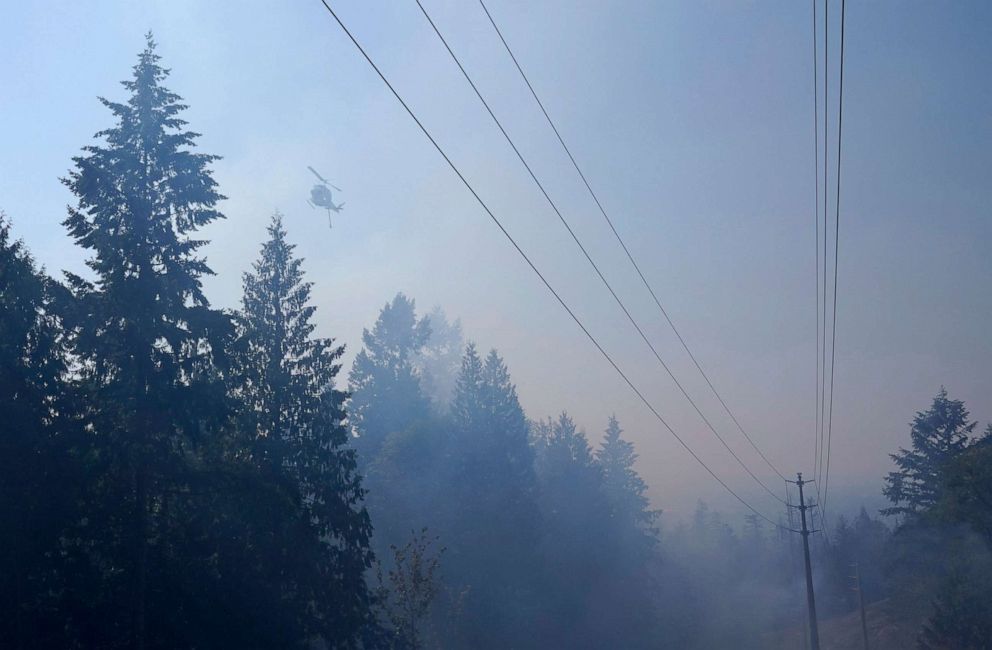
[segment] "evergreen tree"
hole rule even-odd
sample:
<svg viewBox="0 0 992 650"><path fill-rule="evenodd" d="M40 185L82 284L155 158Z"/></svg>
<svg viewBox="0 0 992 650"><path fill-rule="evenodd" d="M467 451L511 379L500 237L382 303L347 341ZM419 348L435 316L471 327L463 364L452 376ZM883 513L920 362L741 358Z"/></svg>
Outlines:
<svg viewBox="0 0 992 650"><path fill-rule="evenodd" d="M937 585L926 592L928 598L935 596L933 610L919 637L920 648L992 648L992 509L988 495L992 484L992 424L981 437L944 466L941 499L928 514L927 523L938 524L943 538L950 538L950 543L944 540L931 564L941 565L949 560L950 566Z"/></svg>
<svg viewBox="0 0 992 650"><path fill-rule="evenodd" d="M549 478L557 474L570 474L582 479L588 485L600 486L602 482L601 470L596 463L585 433L577 428L574 420L564 411L557 419L551 422L551 429L545 443L543 474Z"/></svg>
<svg viewBox="0 0 992 650"><path fill-rule="evenodd" d="M826 592L823 597L825 610L833 610L839 613L853 611L857 605L857 593L851 590L851 566L857 562L859 568L860 584L868 602L884 598L887 594L887 585L883 577L883 570L887 561L887 545L890 538L890 532L883 522L870 516L865 508L861 507L858 516L850 520L840 515L832 527L833 543L822 550Z"/></svg>
<svg viewBox="0 0 992 650"><path fill-rule="evenodd" d="M463 442L479 450L481 458L493 465L493 470L504 480L509 479L508 472L528 485L533 485L533 452L528 441L529 427L505 363L496 350L491 350L484 361L479 357L475 344L470 342L466 347L452 402L452 418Z"/></svg>
<svg viewBox="0 0 992 650"><path fill-rule="evenodd" d="M465 347L460 320L449 322L443 308L436 306L426 318L430 330L430 334L423 348L414 358L414 365L421 378L423 391L431 399L432 404L439 413L445 413L448 409L455 390L455 385Z"/></svg>
<svg viewBox="0 0 992 650"><path fill-rule="evenodd" d="M364 347L357 356L349 376L351 398L348 404L349 419L360 466L365 476L364 484L368 491L366 503L375 524L376 535L372 541L377 555L388 563L395 557L391 547L401 548L408 542L411 528L429 527L444 535L445 528L439 524L447 515L448 484L445 479L450 473L446 464L447 429L432 413L429 399L424 395L414 361L430 335L428 321L417 318L414 301L398 293L381 311L373 328L363 332ZM386 566L387 571L397 568Z"/></svg>
<svg viewBox="0 0 992 650"><path fill-rule="evenodd" d="M523 642L523 627L530 616L522 605L530 601L536 558L538 516L532 451L528 442L528 425L506 365L495 349L484 360L480 359L474 344L470 342L463 357L452 404L453 431L447 454L454 467L448 490L454 499L445 539L452 551L445 570L458 583L471 588L464 605L469 619L477 625L465 631L465 642L472 645L516 646Z"/></svg>
<svg viewBox="0 0 992 650"><path fill-rule="evenodd" d="M603 491L601 470L596 462L586 436L566 413L562 413L553 423L544 448L539 454L538 472L544 537L542 546L543 576L546 586L542 597L544 613L539 633L542 644L566 647L598 647L609 643L592 628L604 610L596 610L597 591L607 580L612 569L609 538L612 532L610 508Z"/></svg>
<svg viewBox="0 0 992 650"><path fill-rule="evenodd" d="M764 537L763 522L757 514L752 513L744 514L744 536L749 543L758 548L762 548L764 541Z"/></svg>
<svg viewBox="0 0 992 650"><path fill-rule="evenodd" d="M430 335L429 322L417 319L414 301L399 293L383 307L372 329L363 331L363 348L357 355L349 376L350 400L348 404L349 421L369 492L368 504L375 517L378 549L388 555L390 546L405 544L412 523L421 527L435 522L423 519L437 477L439 453L444 437L432 418L429 399L423 393L414 361Z"/></svg>
<svg viewBox="0 0 992 650"><path fill-rule="evenodd" d="M604 516L609 519L609 508L603 488L603 473L595 459L585 433L577 428L573 419L564 411L556 420L551 421L551 427L541 454L542 463L538 464L542 499L545 503L545 516L550 525L556 525L554 520L558 519L563 531L569 529L576 533L585 523L595 522L598 527Z"/></svg>
<svg viewBox="0 0 992 650"><path fill-rule="evenodd" d="M484 401L483 365L475 344L470 341L467 345L461 361L461 369L456 379L454 396L452 401L451 414L456 426L467 432L473 431L482 426L486 417Z"/></svg>
<svg viewBox="0 0 992 650"><path fill-rule="evenodd" d="M992 566L987 556L976 562L970 562L968 568L956 567L938 588L931 617L924 625L918 637L918 647L922 650L944 650L950 648L957 650L989 650L992 646Z"/></svg>
<svg viewBox="0 0 992 650"><path fill-rule="evenodd" d="M989 550L992 551L992 423L986 429L982 437L948 463L945 468L941 493L941 500L934 509L935 519L942 522L961 523L968 523L974 531L982 536Z"/></svg>
<svg viewBox="0 0 992 650"><path fill-rule="evenodd" d="M70 564L63 558L59 542L68 522L79 517L77 487L82 479L78 457L83 445L82 432L76 424L67 378L69 358L61 318L60 287L37 268L22 242L11 238L9 219L0 211L0 445L0 572L5 577L0 583L0 647L64 647L69 645L68 629L59 613Z"/></svg>
<svg viewBox="0 0 992 650"><path fill-rule="evenodd" d="M429 402L422 390L414 362L415 357L425 345L430 334L429 322L416 319L415 302L400 293L384 306L372 330L363 330L363 348L357 356L349 376L351 400L349 406L350 421L358 439L357 443L363 462L370 462L378 452L387 436L392 433L400 432L417 423L425 421L430 415Z"/></svg>
<svg viewBox="0 0 992 650"><path fill-rule="evenodd" d="M657 530L655 523L659 515L658 511L650 509L650 502L646 495L647 485L634 468L634 463L637 458L633 444L621 437L622 431L615 416L611 415L602 444L595 455L603 474L603 487L611 508L612 517L617 521L618 528L639 533L640 541L646 546L651 546L656 542Z"/></svg>
<svg viewBox="0 0 992 650"><path fill-rule="evenodd" d="M512 382L505 362L495 349L491 349L486 358L483 369L482 382L484 411L488 420L489 428L497 430L501 436L511 436L518 442L526 442L526 420L515 387Z"/></svg>
<svg viewBox="0 0 992 650"><path fill-rule="evenodd" d="M533 452L528 443L528 424L506 364L493 348L487 355L482 375L483 402L488 421L482 428L482 434L490 433L494 441L495 460L503 477L516 493L514 501L532 498L535 484Z"/></svg>
<svg viewBox="0 0 992 650"><path fill-rule="evenodd" d="M211 271L198 252L206 242L194 236L198 229L221 217L215 206L222 199L207 167L217 157L193 152L196 134L185 129L181 99L162 85L168 73L160 64L150 34L129 81L122 82L130 96L124 104L100 98L118 122L97 135L103 142L85 147L64 182L78 199L64 223L77 244L91 253L87 263L95 279L66 275L77 300L74 345L80 360L79 374L93 406L90 425L95 437L92 506L77 537L94 541L86 545L93 567L100 567L102 582L85 606L105 617L91 616L91 645L127 644L137 648L180 643L174 635L187 633L169 584L175 573L166 567L179 555L176 522L184 519L177 500L209 424L225 418L223 392L214 363L231 330L229 318L209 307L200 279Z"/></svg>
<svg viewBox="0 0 992 650"><path fill-rule="evenodd" d="M596 462L602 473L602 488L609 514L608 530L606 534L604 563L610 567L597 589L614 605L597 610L597 631L602 634L610 628L623 630L622 637L627 647L650 647L657 644L661 627L659 613L655 608L659 593L655 579L659 532L656 523L659 513L651 508L646 494L647 485L633 467L637 457L632 443L622 438L622 430L616 418L610 417L603 441L596 453Z"/></svg>
<svg viewBox="0 0 992 650"><path fill-rule="evenodd" d="M942 479L945 464L967 447L976 422L969 422L969 414L962 401L949 399L943 386L927 411L917 413L911 428L912 449L900 449L899 453L890 455L899 469L888 474L883 493L894 506L882 510L883 514L915 516L930 508L940 500Z"/></svg>
<svg viewBox="0 0 992 650"><path fill-rule="evenodd" d="M984 465L981 455L986 442L970 438L976 423L971 421L963 402L950 399L942 387L929 410L917 414L912 424L912 448L892 456L900 469L887 475L884 494L894 505L881 512L903 516L885 549L887 564L886 578L893 600L907 616L931 619L920 639L921 647L984 647L971 645L978 630L978 637L987 638L982 629L990 629L989 617L981 608L970 608L968 601L981 598L991 574L990 547L973 532L981 532L982 513L976 520L965 514L976 489L979 500L975 514L988 512L987 502L977 481L981 475L972 472Z"/></svg>
<svg viewBox="0 0 992 650"><path fill-rule="evenodd" d="M290 563L283 598L293 598L298 611L307 612L301 642L317 634L336 647L353 646L367 619L371 602L363 574L371 565L369 516L362 505L364 493L357 473L355 451L349 447L344 408L346 394L333 388L343 350L330 339L313 337L315 308L310 303L312 284L303 280L302 259L295 258L278 214L268 228L269 237L252 272L244 275L243 310L239 318L240 338L236 394L243 406L246 431L245 450L266 481L287 486L295 507L286 514L300 519L265 562L278 562L287 557L304 556L306 564Z"/></svg>

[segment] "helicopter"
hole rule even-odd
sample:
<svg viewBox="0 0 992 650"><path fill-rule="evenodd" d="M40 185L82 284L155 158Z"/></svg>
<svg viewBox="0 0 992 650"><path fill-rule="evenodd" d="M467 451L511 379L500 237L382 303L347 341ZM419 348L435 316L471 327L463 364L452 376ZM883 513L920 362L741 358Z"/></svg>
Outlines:
<svg viewBox="0 0 992 650"><path fill-rule="evenodd" d="M310 193L310 199L307 201L313 209L320 207L327 210L329 227L333 227L331 221L331 212L340 213L345 203L333 204L331 188L339 192L343 191L332 184L318 173L313 167L308 166L309 171L316 176L319 182L312 187Z"/></svg>

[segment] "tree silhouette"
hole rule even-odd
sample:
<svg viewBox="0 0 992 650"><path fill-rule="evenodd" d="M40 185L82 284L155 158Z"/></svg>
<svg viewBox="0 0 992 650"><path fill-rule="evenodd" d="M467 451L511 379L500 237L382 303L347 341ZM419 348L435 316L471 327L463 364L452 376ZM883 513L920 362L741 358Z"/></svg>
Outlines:
<svg viewBox="0 0 992 650"><path fill-rule="evenodd" d="M967 446L977 422L968 422L969 414L963 402L948 398L947 391L942 387L928 410L916 414L911 427L911 449L900 449L898 453L890 456L899 469L888 474L883 493L894 506L882 510L883 514L892 515L915 516L930 508L940 500L941 494L942 475L945 464Z"/></svg>
<svg viewBox="0 0 992 650"><path fill-rule="evenodd" d="M244 275L243 309L239 317L238 380L234 391L240 403L245 450L264 481L283 488L288 497L282 512L275 515L285 528L285 537L259 561L271 564L283 563L281 572L268 571L268 575L282 575L283 605L288 601L305 617L299 631L301 644L316 634L340 646L358 638L369 617L371 601L363 574L373 561L369 548L372 526L362 503L364 497L354 451L350 446L344 408L346 394L333 387L344 349L330 339L313 337L315 307L310 304L311 284L303 279L302 260L295 257L278 213L268 227L269 236L252 271Z"/></svg>
<svg viewBox="0 0 992 650"><path fill-rule="evenodd" d="M91 513L89 527L101 538L90 554L94 564L112 564L120 569L105 574L109 583L104 612L111 620L100 626L107 635L126 628L132 647L146 648L150 624L172 626L163 600L170 549L170 517L175 515L171 494L185 482L184 473L201 442L205 424L223 418L223 392L214 366L215 356L223 351L231 329L228 317L210 307L202 291L201 278L212 272L197 251L207 242L194 237L198 229L221 217L215 206L222 198L207 167L217 157L193 152L197 134L184 129L181 98L161 85L169 72L160 66L151 34L130 79L122 83L130 95L124 104L100 98L118 122L97 134L102 143L86 146L64 182L78 199L64 223L75 242L90 253L87 263L95 278L66 275L78 303L74 342L87 390L99 407L90 424L96 435L100 501L111 509Z"/></svg>

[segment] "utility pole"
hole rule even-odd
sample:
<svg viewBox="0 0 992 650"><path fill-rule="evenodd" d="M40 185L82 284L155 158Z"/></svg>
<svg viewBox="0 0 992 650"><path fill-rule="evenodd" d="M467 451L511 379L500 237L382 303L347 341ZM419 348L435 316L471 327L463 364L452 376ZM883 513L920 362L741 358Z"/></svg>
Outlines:
<svg viewBox="0 0 992 650"><path fill-rule="evenodd" d="M810 631L810 639L812 650L820 650L814 592L809 547L809 539L810 532L807 527L806 510L812 507L805 504L803 486L810 482L802 480L802 472L797 474L800 503L799 508L801 516L801 531L804 553L808 611Z"/></svg>
<svg viewBox="0 0 992 650"><path fill-rule="evenodd" d="M858 593L862 630L863 634L864 650L869 650L869 639L866 618L866 614L862 588L858 563L854 563L852 566L856 574L852 578L855 583L855 588Z"/></svg>
<svg viewBox="0 0 992 650"><path fill-rule="evenodd" d="M790 535L788 540L790 557L790 578L793 584L797 584L796 579L797 563L795 544L795 540ZM793 510L794 506L791 500L791 493L788 486L790 482L786 479L786 501L789 531L794 531L796 526ZM801 607L797 607L797 611L800 621L800 627L803 644L803 650L809 650L809 634L807 621L802 616Z"/></svg>

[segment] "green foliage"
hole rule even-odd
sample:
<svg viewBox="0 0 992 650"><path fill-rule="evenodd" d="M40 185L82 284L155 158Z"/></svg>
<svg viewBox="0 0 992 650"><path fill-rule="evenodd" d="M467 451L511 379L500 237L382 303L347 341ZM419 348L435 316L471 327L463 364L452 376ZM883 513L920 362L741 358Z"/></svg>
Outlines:
<svg viewBox="0 0 992 650"><path fill-rule="evenodd" d="M483 363L478 356L474 344L469 343L462 361L462 369L457 379L452 411L456 445L465 474L464 480L477 484L477 488L469 491L470 499L487 499L506 502L514 506L534 497L533 453L528 443L528 425L506 365L495 350L491 350ZM503 485L511 492L503 494L498 488L496 495L492 495L493 485Z"/></svg>
<svg viewBox="0 0 992 650"><path fill-rule="evenodd" d="M474 343L469 342L461 361L461 369L456 379L455 390L451 410L452 417L457 426L470 431L477 423L481 423L485 416L485 410L482 386L482 379L483 370L482 361Z"/></svg>
<svg viewBox="0 0 992 650"><path fill-rule="evenodd" d="M911 432L913 449L893 456L900 469L888 476L885 494L896 505L882 512L905 515L887 547L889 580L896 600L903 611L926 621L919 636L920 648L987 648L992 637L992 611L989 607L992 579L992 546L990 504L986 494L992 485L988 432L980 441L970 438L977 423L971 422L963 402L950 399L942 388L928 411L917 414Z"/></svg>
<svg viewBox="0 0 992 650"><path fill-rule="evenodd" d="M650 509L650 502L646 494L648 486L633 467L637 457L633 444L621 437L622 431L615 416L611 416L602 442L596 453L596 458L603 474L603 489L606 495L616 527L627 535L635 545L642 547L641 553L648 552L657 541L658 529L654 526L661 512Z"/></svg>
<svg viewBox="0 0 992 650"><path fill-rule="evenodd" d="M546 613L536 631L541 644L571 647L656 647L662 644L659 589L654 579L656 563L654 531L650 527L655 518L645 507L640 479L632 469L633 450L622 443L619 426L615 421L604 444L606 465L594 456L586 436L564 412L556 419L536 424L534 437L537 450L537 470L544 537L541 547L543 569L542 610ZM607 489L606 472L612 473L613 489Z"/></svg>
<svg viewBox="0 0 992 650"><path fill-rule="evenodd" d="M425 345L430 335L429 321L416 319L415 303L401 293L384 306L372 330L363 330L363 349L358 353L349 376L350 402L349 406L350 420L356 434L360 452L368 458L374 457L388 434L404 430L413 422L426 420L430 416L429 401L422 391L414 360Z"/></svg>
<svg viewBox="0 0 992 650"><path fill-rule="evenodd" d="M439 572L445 548L433 549L439 538L430 538L425 527L418 533L414 533L402 547L391 545L392 567L387 572L387 580L383 579L381 566L377 567L378 599L391 628L391 646L398 649L415 650L426 647L429 638L433 646L438 642L431 632L431 614L441 587Z"/></svg>
<svg viewBox="0 0 992 650"><path fill-rule="evenodd" d="M989 500L989 491L992 487L992 447L990 443L991 424L984 437L974 442L946 462L942 467L940 500L927 511L925 525L932 530L941 530L941 544L948 549L940 560L947 568L929 583L934 585L933 612L920 634L918 647L933 650L948 648L978 650L992 647L992 534L992 505Z"/></svg>
<svg viewBox="0 0 992 650"><path fill-rule="evenodd" d="M941 388L928 411L916 413L910 432L912 449L902 449L891 457L898 467L897 471L889 473L883 493L894 505L883 510L883 514L911 516L918 515L938 502L941 497L942 472L944 464L966 447L977 423L968 421L969 415L962 401L949 399L946 390Z"/></svg>
<svg viewBox="0 0 992 650"><path fill-rule="evenodd" d="M458 550L449 556L446 570L455 585L469 587L469 592L463 602L465 618L476 623L464 626L465 642L472 645L485 644L488 639L499 639L502 644L516 645L522 642L526 614L518 605L532 600L534 573L537 564L538 516L532 451L528 443L528 425L506 365L494 349L482 361L470 342L463 357L451 409L451 432L445 453L448 465L446 493L450 509L442 525L443 535L450 548Z"/></svg>
<svg viewBox="0 0 992 650"><path fill-rule="evenodd" d="M538 471L541 481L541 497L546 524L560 537L575 540L585 537L591 539L584 531L601 531L603 520L609 518L609 506L602 488L602 470L596 462L585 433L578 429L571 417L563 412L557 419L549 423L549 433L543 443L543 448L538 451L539 462Z"/></svg>
<svg viewBox="0 0 992 650"><path fill-rule="evenodd" d="M824 581L825 591L819 599L825 612L844 613L854 611L858 604L857 593L853 590L851 577L854 563L858 565L861 587L868 602L880 600L890 595L890 587L884 575L892 532L881 520L871 517L863 506L856 517L850 521L842 515L838 517L832 527L832 544L823 550L823 569L827 579Z"/></svg>
<svg viewBox="0 0 992 650"><path fill-rule="evenodd" d="M246 274L244 310L236 319L210 307L200 283L210 269L199 253L198 229L217 219L220 196L207 168L214 157L192 152L196 135L184 130L181 99L161 85L166 77L150 38L126 87L130 96L124 104L101 99L116 117L116 126L98 133L99 144L85 147L65 182L78 199L64 223L77 244L87 251L92 280L68 274L68 290L38 272L22 244L11 240L8 221L0 214L0 406L5 418L0 434L0 516L3 580L0 643L3 647L117 648L280 647L358 647L374 626L365 574L373 559L369 547L371 528L345 421L345 394L333 388L343 348L312 336L310 288L277 219L253 273Z"/></svg>
<svg viewBox="0 0 992 650"><path fill-rule="evenodd" d="M0 423L0 561L0 606L6 614L0 617L0 647L60 647L70 643L60 614L71 564L60 548L59 539L66 522L80 516L77 506L82 475L79 457L84 434L75 417L77 405L67 382L70 360L61 317L64 305L62 288L38 270L22 242L12 239L9 219L0 211Z"/></svg>
<svg viewBox="0 0 992 650"><path fill-rule="evenodd" d="M444 598L457 600L446 608L458 612L458 621L440 626L447 641L461 645L520 645L526 638L527 603L532 603L537 557L538 520L532 450L528 442L528 426L507 368L495 350L483 360L470 343L462 359L449 410L443 415L416 408L403 411L403 407L417 400L391 402L374 393L367 403L368 422L394 421L396 429L386 434L380 444L360 447L368 474L369 506L375 520L379 552L393 554L389 547L405 545L410 524L416 522L438 532L452 552L446 557ZM403 312L407 333L420 326L414 312L401 308L413 302L402 298L384 309L377 325L381 332Z"/></svg>
<svg viewBox="0 0 992 650"><path fill-rule="evenodd" d="M940 502L934 507L933 514L940 521L966 523L981 536L992 550L992 425L989 425L983 437L949 461L944 470Z"/></svg>
<svg viewBox="0 0 992 650"><path fill-rule="evenodd" d="M130 79L122 83L130 94L125 104L101 99L117 120L116 125L97 134L102 143L84 147L65 183L78 199L64 223L76 243L91 254L87 262L96 279L67 276L75 298L70 323L81 388L90 406L86 425L92 433L90 507L70 538L101 580L88 583L79 598L95 625L88 633L108 644L176 643L198 631L182 629L194 619L179 615L167 584L181 574L174 563L180 558L197 557L188 531L178 532L193 523L186 507L196 466L206 461L206 432L224 422L228 414L219 370L232 328L228 317L210 308L201 288L201 277L211 271L197 252L205 242L194 237L197 230L221 216L215 206L221 198L207 168L216 157L192 152L196 135L184 129L181 99L161 85L166 76L150 36ZM190 617L195 606L191 601L178 607Z"/></svg>
<svg viewBox="0 0 992 650"><path fill-rule="evenodd" d="M267 484L278 486L286 501L271 514L279 520L255 522L267 545L245 551L262 555L256 559L267 564L268 588L281 594L283 608L289 604L302 615L296 634L301 643L318 636L342 646L352 645L368 621L371 600L363 577L372 560L369 544L372 531L370 519L362 504L364 494L345 423L344 394L333 387L343 349L331 340L313 337L315 308L310 304L311 283L303 280L302 260L294 257L279 215L274 216L268 230L269 236L252 271L244 276L243 310L238 318L239 328L233 393L239 404L239 432L235 448L228 455L232 462L249 464Z"/></svg>
<svg viewBox="0 0 992 650"><path fill-rule="evenodd" d="M917 646L922 650L987 650L992 648L992 572L986 561L984 566L957 569L942 583L937 594L933 614L920 633Z"/></svg>
<svg viewBox="0 0 992 650"><path fill-rule="evenodd" d="M417 318L414 301L399 293L381 311L372 329L363 331L364 348L357 355L349 376L350 398L348 404L349 420L360 466L365 474L369 510L373 512L377 533L375 542L380 553L389 553L390 546L404 544L412 522L422 526L436 524L436 518L430 518L431 503L441 485L436 458L445 444L446 431L434 418L428 398L424 395L414 360L431 334L427 321Z"/></svg>

